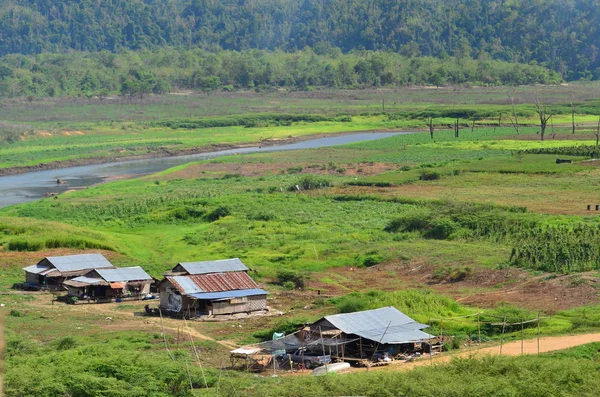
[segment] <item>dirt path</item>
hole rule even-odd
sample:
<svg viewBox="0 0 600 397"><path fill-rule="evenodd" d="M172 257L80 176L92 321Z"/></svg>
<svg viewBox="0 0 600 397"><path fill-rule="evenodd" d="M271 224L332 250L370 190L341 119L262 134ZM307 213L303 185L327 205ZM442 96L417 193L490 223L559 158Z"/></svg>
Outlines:
<svg viewBox="0 0 600 397"><path fill-rule="evenodd" d="M500 345L478 349L476 347L470 348L464 348L455 353L445 353L441 355L434 356L432 360L426 357L419 360L408 363L399 361L390 366L372 368L369 370L389 370L394 371L411 369L418 366L445 363L449 362L454 358L459 358L480 357L488 355L503 355L514 356L521 355L521 341L516 341L507 343L502 346L502 350L500 353ZM561 350L600 341L600 333L594 333L590 334L540 337L539 352L543 353ZM523 354L537 354L538 350L538 344L537 339L523 341Z"/></svg>

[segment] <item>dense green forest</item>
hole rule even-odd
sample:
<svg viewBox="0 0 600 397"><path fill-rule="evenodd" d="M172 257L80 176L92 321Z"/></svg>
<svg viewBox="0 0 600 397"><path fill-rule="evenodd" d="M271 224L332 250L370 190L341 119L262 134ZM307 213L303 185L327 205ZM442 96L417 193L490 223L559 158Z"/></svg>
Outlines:
<svg viewBox="0 0 600 397"><path fill-rule="evenodd" d="M193 48L235 50L262 49L295 52L311 46L318 55L330 55L339 48L345 53L355 50L389 50L409 57L422 56L491 59L544 65L558 72L567 80L600 78L600 62L598 47L600 36L600 9L596 0L305 0L81 0L70 2L59 0L0 0L0 56L13 53L36 54L44 52L101 51L119 52L128 49L154 49L165 46L189 49Z"/></svg>
<svg viewBox="0 0 600 397"><path fill-rule="evenodd" d="M197 89L209 92L217 90L286 88L307 90L314 86L338 88L354 88L427 84L438 86L448 84L518 85L523 84L555 84L562 81L560 74L540 66L489 60L474 60L470 58L448 57L444 58L422 57L408 58L392 52L366 51L343 54L339 52L329 55L319 55L309 48L293 53L262 50L208 52L202 49L182 50L165 48L158 50L127 51L117 54L104 51L93 53L78 52L66 54L8 55L0 59L0 97L47 96L102 96L119 94L128 97L138 97L150 93L160 94L173 89Z"/></svg>

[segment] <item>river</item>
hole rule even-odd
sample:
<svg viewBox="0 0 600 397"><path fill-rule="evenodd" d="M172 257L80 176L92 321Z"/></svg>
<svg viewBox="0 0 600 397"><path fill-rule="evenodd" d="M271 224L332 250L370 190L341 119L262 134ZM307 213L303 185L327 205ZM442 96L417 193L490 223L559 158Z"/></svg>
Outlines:
<svg viewBox="0 0 600 397"><path fill-rule="evenodd" d="M373 133L354 133L301 141L296 143L261 147L248 147L198 154L133 160L49 170L31 172L0 177L0 208L12 205L39 199L51 193L61 193L69 190L85 188L115 178L128 178L156 173L175 166L197 161L235 154L259 153L318 148L346 144L355 142L376 140L400 134L409 134L415 132L377 132ZM66 183L57 184L57 178Z"/></svg>

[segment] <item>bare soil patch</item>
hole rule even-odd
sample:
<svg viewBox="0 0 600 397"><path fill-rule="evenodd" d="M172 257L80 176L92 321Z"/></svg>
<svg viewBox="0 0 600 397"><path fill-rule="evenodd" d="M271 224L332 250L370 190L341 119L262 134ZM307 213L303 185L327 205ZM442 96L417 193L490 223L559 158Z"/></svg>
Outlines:
<svg viewBox="0 0 600 397"><path fill-rule="evenodd" d="M526 271L514 268L504 269L496 269L476 268L466 279L454 282L436 278L435 274L436 266L429 265L422 261L417 260L406 263L391 263L378 265L370 268L342 268L330 269L326 275L313 275L309 285L312 291L304 293L304 300L309 296L316 298L315 289L327 296L337 296L356 291L366 291L374 289L393 291L403 288L421 288L425 286L445 295L450 296L464 304L485 308L492 308L503 302L533 310L540 310L546 313L550 313L600 302L600 279L594 273L585 273L573 275L564 275L544 274L535 276ZM336 283L328 282L332 278Z"/></svg>
<svg viewBox="0 0 600 397"><path fill-rule="evenodd" d="M205 163L192 165L184 169L167 175L162 178L168 180L182 178L186 179L201 178L216 178L228 175L237 175L249 177L256 177L266 175L273 175L282 173L305 174L336 175L357 175L365 176L378 174L396 169L395 165L381 163L338 164L334 167L330 167L327 163L317 164L313 163L309 164L305 163L301 164L295 163L279 163L275 164L253 163Z"/></svg>

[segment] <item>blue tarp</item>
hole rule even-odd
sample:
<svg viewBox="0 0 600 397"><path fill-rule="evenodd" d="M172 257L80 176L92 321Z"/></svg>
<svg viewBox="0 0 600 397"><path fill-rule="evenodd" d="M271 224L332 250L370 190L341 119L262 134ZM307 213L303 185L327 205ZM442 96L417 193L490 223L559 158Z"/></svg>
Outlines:
<svg viewBox="0 0 600 397"><path fill-rule="evenodd" d="M266 295L269 293L265 290L259 289L246 289L244 290L237 290L218 292L196 293L189 294L192 298L203 300L214 300L235 298L247 296Z"/></svg>

